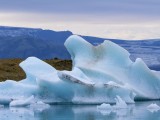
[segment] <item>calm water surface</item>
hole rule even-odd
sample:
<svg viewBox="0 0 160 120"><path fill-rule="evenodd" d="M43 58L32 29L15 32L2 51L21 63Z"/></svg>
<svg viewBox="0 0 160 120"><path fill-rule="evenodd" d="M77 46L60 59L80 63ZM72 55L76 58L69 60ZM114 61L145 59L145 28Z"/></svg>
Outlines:
<svg viewBox="0 0 160 120"><path fill-rule="evenodd" d="M158 111L148 111L146 107L152 103L155 103L159 105L160 107L160 101L153 101L149 102L138 102L135 104L130 104L127 109L122 109L111 111L110 110L104 111L97 110L97 106L95 105L53 105L49 108L34 107L34 108L25 107L17 108L10 108L8 107L0 108L0 120L160 120L160 110Z"/></svg>

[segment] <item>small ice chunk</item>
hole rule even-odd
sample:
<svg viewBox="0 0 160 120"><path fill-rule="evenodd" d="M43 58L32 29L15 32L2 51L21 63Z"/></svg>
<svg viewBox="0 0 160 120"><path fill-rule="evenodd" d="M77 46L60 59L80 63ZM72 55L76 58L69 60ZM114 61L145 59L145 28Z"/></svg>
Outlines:
<svg viewBox="0 0 160 120"><path fill-rule="evenodd" d="M117 110L120 109L126 109L127 107L127 105L125 101L123 100L122 99L120 96L116 96L115 101L116 99L116 105L111 106L110 104L106 104L104 103L99 106L97 106L97 110L103 115L108 115L112 112L116 112L117 114ZM122 114L124 114L123 112Z"/></svg>
<svg viewBox="0 0 160 120"><path fill-rule="evenodd" d="M149 109L160 109L160 106L156 105L158 104L153 103L148 106L146 107Z"/></svg>
<svg viewBox="0 0 160 120"><path fill-rule="evenodd" d="M31 106L44 106L42 107L46 106L49 107L50 105L45 103L41 101L39 101L30 105Z"/></svg>
<svg viewBox="0 0 160 120"><path fill-rule="evenodd" d="M40 111L44 111L42 110L46 109L50 108L50 105L45 103L41 101L39 101L35 103L29 105L30 108L35 109Z"/></svg>
<svg viewBox="0 0 160 120"><path fill-rule="evenodd" d="M97 109L102 110L112 109L112 106L109 104L104 103L102 104L98 106L97 105Z"/></svg>
<svg viewBox="0 0 160 120"><path fill-rule="evenodd" d="M147 109L151 112L155 112L159 110L160 110L160 106L159 106L155 103L150 104L148 107L147 105Z"/></svg>
<svg viewBox="0 0 160 120"><path fill-rule="evenodd" d="M33 103L34 101L34 96L32 94L32 96L24 100L23 99L15 100L11 102L10 102L9 106L12 107L22 107L27 106Z"/></svg>
<svg viewBox="0 0 160 120"><path fill-rule="evenodd" d="M99 106L97 106L97 109L102 110L106 110L111 109L109 110L119 109L123 109L127 108L127 104L126 103L120 96L116 96L115 101L116 99L116 105L110 106L112 105L104 103Z"/></svg>
<svg viewBox="0 0 160 120"><path fill-rule="evenodd" d="M114 107L116 109L123 109L127 108L127 104L126 103L121 97L117 95L115 99L116 101L116 105L112 107Z"/></svg>
<svg viewBox="0 0 160 120"><path fill-rule="evenodd" d="M104 103L102 104L98 106L97 105L97 110L103 115L109 115L112 111L112 106L109 104Z"/></svg>

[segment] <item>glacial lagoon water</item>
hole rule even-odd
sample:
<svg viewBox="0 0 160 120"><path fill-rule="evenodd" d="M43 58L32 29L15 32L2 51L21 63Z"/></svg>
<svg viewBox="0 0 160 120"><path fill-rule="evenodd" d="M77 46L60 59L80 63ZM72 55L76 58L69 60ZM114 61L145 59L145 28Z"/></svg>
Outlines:
<svg viewBox="0 0 160 120"><path fill-rule="evenodd" d="M113 111L109 110L106 110L102 111L97 109L97 105L52 105L48 108L34 107L33 108L29 107L11 107L5 106L4 108L0 108L0 120L160 120L160 111L148 110L147 107L149 105L152 103L157 103L155 104L160 105L160 101L151 101L147 102L137 102L134 104L129 104L127 109L118 109Z"/></svg>

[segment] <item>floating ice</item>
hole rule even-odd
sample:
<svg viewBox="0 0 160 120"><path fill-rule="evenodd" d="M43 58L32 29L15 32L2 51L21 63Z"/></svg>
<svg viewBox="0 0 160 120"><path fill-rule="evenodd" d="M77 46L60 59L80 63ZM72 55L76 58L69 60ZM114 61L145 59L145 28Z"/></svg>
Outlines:
<svg viewBox="0 0 160 120"><path fill-rule="evenodd" d="M159 73L155 71L151 71L141 59L137 58L135 62L130 60L130 54L126 50L114 43L110 41L106 41L100 45L94 46L89 43L79 36L73 35L66 40L65 45L71 56L73 62L72 71L59 71L54 68L48 64L34 57L30 57L23 61L20 65L25 72L27 77L23 80L19 82L9 80L0 83L0 104L9 104L14 103L18 105L16 101L11 100L21 100L21 95L25 100L32 95L34 95L36 100L42 101L46 103L64 103L66 102L78 104L84 104L107 103L117 103L117 107L119 104L119 102L124 102L118 98L115 101L116 95L120 96L125 102L130 103L134 103L134 100L143 99L160 99L160 78ZM125 106L125 104L122 105Z"/></svg>
<svg viewBox="0 0 160 120"><path fill-rule="evenodd" d="M124 110L128 108L128 107L124 100L121 100L123 99L119 96L118 96L114 99L116 100L116 104L111 106L112 105L104 103L98 106L97 105L97 110L103 115L108 115L112 112L118 113L119 114L118 110L119 111L120 108L121 110L121 114L122 114L126 111L122 111Z"/></svg>
<svg viewBox="0 0 160 120"><path fill-rule="evenodd" d="M123 100L122 99L120 96L118 96L114 99L116 100L116 105L110 106L112 105L104 103L99 106L97 106L97 109L104 110L109 110L107 109L111 110L118 109L122 109L127 108L127 105L125 101Z"/></svg>
<svg viewBox="0 0 160 120"><path fill-rule="evenodd" d="M97 106L97 109L104 110L110 109L108 110L112 109L112 106L109 104L104 103L99 106Z"/></svg>
<svg viewBox="0 0 160 120"><path fill-rule="evenodd" d="M120 96L118 96L114 99L116 100L116 105L114 106L113 107L117 109L120 109L127 108L127 105L125 101L123 100L122 99Z"/></svg>
<svg viewBox="0 0 160 120"><path fill-rule="evenodd" d="M46 109L50 108L50 105L45 103L41 101L39 101L34 103L33 103L29 105L30 108L35 109L39 111L44 111L42 110Z"/></svg>
<svg viewBox="0 0 160 120"><path fill-rule="evenodd" d="M103 104L97 106L97 111L101 113L103 115L108 115L112 112L113 108L110 104L103 103Z"/></svg>
<svg viewBox="0 0 160 120"><path fill-rule="evenodd" d="M9 106L12 107L22 107L27 106L33 103L34 101L34 96L32 96L30 97L25 100L21 99L19 100L15 100L11 102L10 102Z"/></svg>
<svg viewBox="0 0 160 120"><path fill-rule="evenodd" d="M148 106L147 105L147 109L151 112L155 112L159 110L160 110L160 106L156 105L158 104L153 103L151 104Z"/></svg>

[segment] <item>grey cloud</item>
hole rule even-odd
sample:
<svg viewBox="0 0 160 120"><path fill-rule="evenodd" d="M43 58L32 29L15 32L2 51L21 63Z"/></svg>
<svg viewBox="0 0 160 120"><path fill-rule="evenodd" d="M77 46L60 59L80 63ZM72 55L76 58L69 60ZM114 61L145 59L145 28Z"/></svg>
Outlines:
<svg viewBox="0 0 160 120"><path fill-rule="evenodd" d="M146 17L155 19L159 19L160 17L159 15L160 11L160 0L0 0L0 11L17 12L27 12L38 13L53 14L57 13L58 14L73 14L73 17L75 14L86 15L95 15L96 17L100 17L105 18L108 16L127 17L133 17L131 18L137 17L142 19Z"/></svg>

